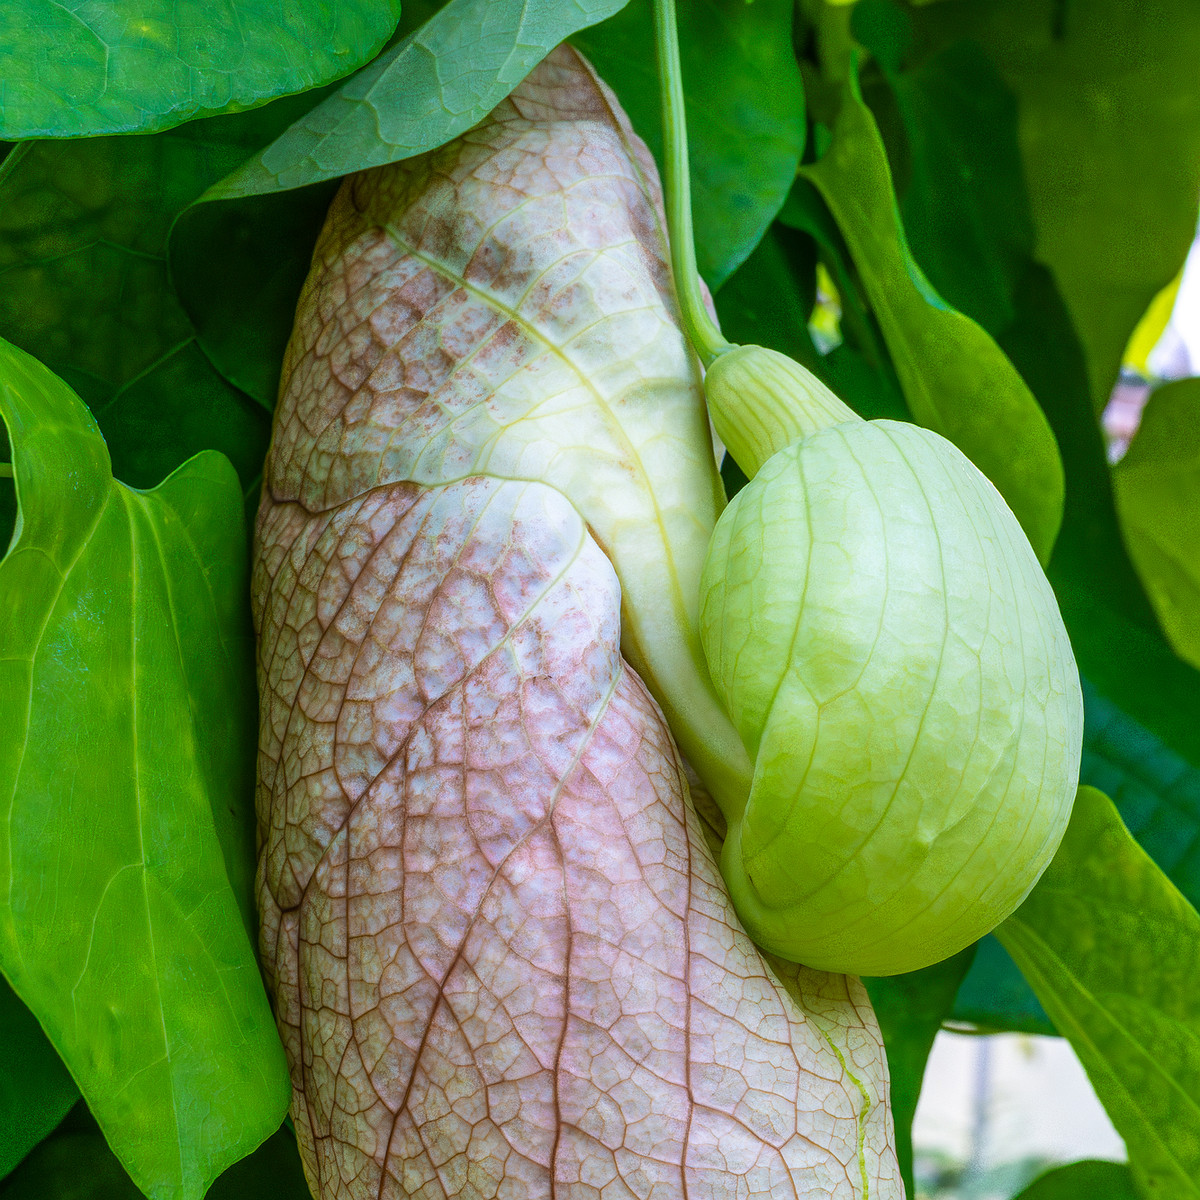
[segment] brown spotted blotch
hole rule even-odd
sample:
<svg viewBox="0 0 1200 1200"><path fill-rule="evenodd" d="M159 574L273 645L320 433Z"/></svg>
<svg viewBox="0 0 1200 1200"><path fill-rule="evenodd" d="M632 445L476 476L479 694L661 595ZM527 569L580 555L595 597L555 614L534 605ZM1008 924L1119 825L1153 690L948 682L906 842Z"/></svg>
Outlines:
<svg viewBox="0 0 1200 1200"><path fill-rule="evenodd" d="M259 772L261 950L294 1080L293 1115L309 1181L320 1200L544 1200L900 1199L880 1035L859 981L763 960L734 917L663 714L622 651L653 681L670 672L669 638L693 638L699 561L719 507L696 371L675 322L652 164L611 95L576 52L560 47L482 124L438 152L348 179L334 203L300 305L287 360L256 534L254 589L262 715Z"/></svg>

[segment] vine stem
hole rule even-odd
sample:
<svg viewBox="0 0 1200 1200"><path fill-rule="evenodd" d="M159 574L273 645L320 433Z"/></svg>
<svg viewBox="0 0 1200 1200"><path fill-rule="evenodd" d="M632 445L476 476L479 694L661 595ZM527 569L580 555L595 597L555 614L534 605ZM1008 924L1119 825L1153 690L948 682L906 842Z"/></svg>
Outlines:
<svg viewBox="0 0 1200 1200"><path fill-rule="evenodd" d="M664 190L673 277L685 332L706 368L717 356L732 348L710 316L703 300L695 257L685 107L676 20L675 0L653 0L664 139Z"/></svg>

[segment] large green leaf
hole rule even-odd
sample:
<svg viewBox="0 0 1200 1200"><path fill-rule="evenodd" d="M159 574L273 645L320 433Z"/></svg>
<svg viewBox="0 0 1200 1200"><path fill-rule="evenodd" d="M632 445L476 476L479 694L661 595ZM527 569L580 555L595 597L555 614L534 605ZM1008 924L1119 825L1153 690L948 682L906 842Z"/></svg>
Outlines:
<svg viewBox="0 0 1200 1200"><path fill-rule="evenodd" d="M890 1085L890 1100L895 1129L897 1155L908 1196L914 1196L912 1124L930 1051L943 1021L949 1017L958 989L975 956L975 947L971 946L948 959L921 970L891 977L864 979L884 1039L888 1062Z"/></svg>
<svg viewBox="0 0 1200 1200"><path fill-rule="evenodd" d="M1147 1191L1180 1200L1200 1195L1200 990L1195 986L1200 968L1200 916L1128 833L1107 796L1086 786L1079 791L1068 830L1054 860L1021 908L996 933L1017 962L1060 1031L1070 1040L1113 1124L1124 1139L1136 1179Z"/></svg>
<svg viewBox="0 0 1200 1200"><path fill-rule="evenodd" d="M1129 549L1165 633L1178 655L1200 668L1200 379L1187 379L1165 385L1153 393L1143 413L1139 428L1125 456L1114 469L1114 484L1118 510Z"/></svg>
<svg viewBox="0 0 1200 1200"><path fill-rule="evenodd" d="M956 443L997 487L1015 513L1041 560L1048 559L1063 515L1063 467L1050 426L1025 382L989 335L974 321L948 306L933 289L908 250L898 215L886 153L876 123L863 101L853 71L849 77L828 150L817 163L801 171L821 192L845 237L885 337L913 417Z"/></svg>
<svg viewBox="0 0 1200 1200"><path fill-rule="evenodd" d="M1100 1160L1081 1160L1051 1170L1035 1179L1013 1200L1140 1200L1130 1169L1126 1164Z"/></svg>
<svg viewBox="0 0 1200 1200"><path fill-rule="evenodd" d="M209 191L207 199L226 199L296 188L407 158L441 146L480 121L563 39L617 12L627 0L451 0L420 27L347 82L237 171Z"/></svg>
<svg viewBox="0 0 1200 1200"><path fill-rule="evenodd" d="M370 59L388 39L399 15L399 0L343 0L339 3L279 3L275 0L148 0L90 3L85 0L6 0L0 11L0 138L72 137L161 130L203 115L254 107L276 97L309 89L346 75Z"/></svg>
<svg viewBox="0 0 1200 1200"><path fill-rule="evenodd" d="M221 1170L253 1149L279 1125L291 1092L286 1067L250 942L251 914L239 909L254 856L248 820L256 722L245 593L247 561L239 484L227 459L209 451L192 459L151 492L135 491L115 482L100 431L72 391L29 355L0 342L0 409L12 440L20 510L18 539L0 566L5 621L0 624L0 962L14 989L37 1015L132 1177L151 1198L198 1198Z"/></svg>
<svg viewBox="0 0 1200 1200"><path fill-rule="evenodd" d="M1037 234L1037 258L1051 267L1085 348L1092 396L1097 408L1106 403L1130 334L1152 298L1179 270L1195 232L1200 181L1200 32L1194 0L1087 0L960 0L914 12L918 48L924 52L968 36L978 41L1017 96L1020 118L1020 145Z"/></svg>
<svg viewBox="0 0 1200 1200"><path fill-rule="evenodd" d="M18 998L4 979L0 976L0 1179L8 1174L31 1149L57 1126L78 1098L79 1092L62 1062L30 1011Z"/></svg>
<svg viewBox="0 0 1200 1200"><path fill-rule="evenodd" d="M805 97L792 43L793 0L688 0L677 12L689 140L697 264L711 288L719 288L758 243L786 197L805 145ZM662 163L662 117L656 66L651 0L632 0L619 14L573 39L617 95L639 134Z"/></svg>

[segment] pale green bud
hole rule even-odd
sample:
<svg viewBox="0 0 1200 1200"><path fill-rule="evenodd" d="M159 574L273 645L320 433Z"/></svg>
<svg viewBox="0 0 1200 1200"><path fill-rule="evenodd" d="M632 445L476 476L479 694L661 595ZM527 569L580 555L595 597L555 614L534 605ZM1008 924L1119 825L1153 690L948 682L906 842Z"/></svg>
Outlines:
<svg viewBox="0 0 1200 1200"><path fill-rule="evenodd" d="M761 465L777 451L808 434L832 424L862 420L809 371L785 355L758 345L737 346L717 356L705 374L705 390L709 413L717 434L749 479L753 477Z"/></svg>
<svg viewBox="0 0 1200 1200"><path fill-rule="evenodd" d="M908 971L945 958L982 936L1014 911L1049 862L1065 828L1077 782L1082 734L1082 705L1077 670L1054 596L1022 530L996 490L953 445L930 431L900 422L845 420L814 431L771 457L719 518L702 576L701 632L712 678L755 764L752 790L741 820L732 820L722 866L739 912L755 939L772 951L817 968L875 976ZM742 445L765 445L756 430ZM783 423L770 416L761 425L772 430Z"/></svg>

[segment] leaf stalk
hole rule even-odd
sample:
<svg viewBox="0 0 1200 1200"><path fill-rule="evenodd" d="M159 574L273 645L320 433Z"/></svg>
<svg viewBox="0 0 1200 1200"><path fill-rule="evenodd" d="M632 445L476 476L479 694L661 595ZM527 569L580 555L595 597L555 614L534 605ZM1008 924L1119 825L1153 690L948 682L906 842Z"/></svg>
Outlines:
<svg viewBox="0 0 1200 1200"><path fill-rule="evenodd" d="M685 332L704 366L708 367L717 356L732 348L711 317L703 300L695 255L685 108L676 19L675 0L653 0L664 139L664 196L669 236L672 271Z"/></svg>

